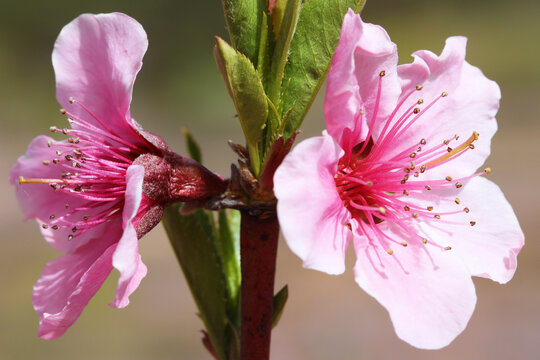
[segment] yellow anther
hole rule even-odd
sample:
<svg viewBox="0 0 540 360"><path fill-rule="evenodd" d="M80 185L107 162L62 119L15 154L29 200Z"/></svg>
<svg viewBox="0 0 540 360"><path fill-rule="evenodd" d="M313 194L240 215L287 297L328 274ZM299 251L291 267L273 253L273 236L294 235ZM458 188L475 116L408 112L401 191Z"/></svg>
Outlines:
<svg viewBox="0 0 540 360"><path fill-rule="evenodd" d="M427 209L428 211L432 211L433 210L433 206L428 206Z"/></svg>
<svg viewBox="0 0 540 360"><path fill-rule="evenodd" d="M379 76L382 77L386 75L386 73L384 70L380 72Z"/></svg>
<svg viewBox="0 0 540 360"><path fill-rule="evenodd" d="M491 173L492 169L491 171L491 168L486 168L485 167L484 172L487 174Z"/></svg>
<svg viewBox="0 0 540 360"><path fill-rule="evenodd" d="M425 238L423 238L422 241L424 244L427 244L428 240Z"/></svg>
<svg viewBox="0 0 540 360"><path fill-rule="evenodd" d="M404 241L402 241L401 244L403 247L407 247L408 244Z"/></svg>
<svg viewBox="0 0 540 360"><path fill-rule="evenodd" d="M386 252L390 255L394 255L392 254L394 253L392 249L388 249Z"/></svg>
<svg viewBox="0 0 540 360"><path fill-rule="evenodd" d="M450 176L446 176L445 180L446 178L446 181L452 181L452 177Z"/></svg>
<svg viewBox="0 0 540 360"><path fill-rule="evenodd" d="M458 198L456 198L455 201L456 204L460 204L460 199Z"/></svg>
<svg viewBox="0 0 540 360"><path fill-rule="evenodd" d="M473 226L477 223L474 221L470 221L470 225Z"/></svg>
<svg viewBox="0 0 540 360"><path fill-rule="evenodd" d="M423 86L421 85L417 85L416 87L416 91L417 89L418 91L423 89Z"/></svg>

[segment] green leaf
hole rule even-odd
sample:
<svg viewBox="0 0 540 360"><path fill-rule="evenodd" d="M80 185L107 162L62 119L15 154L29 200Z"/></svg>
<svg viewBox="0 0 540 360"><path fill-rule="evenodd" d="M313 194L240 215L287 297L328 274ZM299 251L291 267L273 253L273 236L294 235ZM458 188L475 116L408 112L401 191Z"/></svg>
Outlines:
<svg viewBox="0 0 540 360"><path fill-rule="evenodd" d="M230 321L227 327L227 332L229 348L229 355L228 360L240 360L241 343L240 336L239 327L235 327Z"/></svg>
<svg viewBox="0 0 540 360"><path fill-rule="evenodd" d="M262 20L262 15L266 10L266 0L222 0L225 17L231 41L234 48L248 57L252 63L257 64L257 58L259 50L259 44Z"/></svg>
<svg viewBox="0 0 540 360"><path fill-rule="evenodd" d="M286 285L275 295L274 296L273 303L272 326L273 329L278 323L283 313L284 308L286 303L288 299L288 285Z"/></svg>
<svg viewBox="0 0 540 360"><path fill-rule="evenodd" d="M226 311L227 307L227 291L219 258L215 246L215 242L212 236L214 229L212 222L211 213L200 210L196 210L193 214L185 216L180 215L179 210L181 204L173 204L165 209L163 223L171 244L178 259L199 311L200 317L204 323L213 346L220 359L227 359L228 352L226 338L226 333L228 318Z"/></svg>
<svg viewBox="0 0 540 360"><path fill-rule="evenodd" d="M284 72L286 62L289 55L289 47L294 34L297 21L300 13L300 9L302 2L301 0L291 0L287 1L277 37L272 57L268 88L267 90L268 96L273 103L277 104L279 99L279 94Z"/></svg>
<svg viewBox="0 0 540 360"><path fill-rule="evenodd" d="M235 210L221 211L218 213L219 235L219 239L216 243L221 260L223 270L226 281L229 302L228 303L228 313L229 317L233 323L237 320L238 316L241 280L240 255L240 212ZM237 324L239 330L239 323Z"/></svg>
<svg viewBox="0 0 540 360"><path fill-rule="evenodd" d="M258 143L262 136L262 130L266 122L268 111L268 106L263 85L253 65L249 59L234 49L223 40L216 36L216 44L215 52L216 60L223 76L230 94L234 102L245 137L250 155L251 165L256 177L260 169L260 163Z"/></svg>
<svg viewBox="0 0 540 360"><path fill-rule="evenodd" d="M363 6L366 0L309 0L304 3L296 28L295 33L290 45L290 53L285 70L284 81L288 81L287 90L281 94L282 102L279 107L285 113L292 109L285 127L285 136L289 136L299 128L317 93L324 81L334 52L338 42L341 25L344 17L349 7L358 12Z"/></svg>
<svg viewBox="0 0 540 360"><path fill-rule="evenodd" d="M261 80L263 84L265 84L270 70L270 56L269 56L271 47L273 48L272 30L270 25L268 22L268 17L265 12L263 14L260 37L258 57L257 66L257 71Z"/></svg>
<svg viewBox="0 0 540 360"><path fill-rule="evenodd" d="M285 13L285 9L288 2L288 0L276 0L275 3L271 18L272 18L272 25L276 36L276 38L279 33L282 21Z"/></svg>
<svg viewBox="0 0 540 360"><path fill-rule="evenodd" d="M187 128L183 128L182 131L184 135L188 152L190 157L194 160L200 163L202 162L202 157L200 148L198 144L195 140L191 133Z"/></svg>

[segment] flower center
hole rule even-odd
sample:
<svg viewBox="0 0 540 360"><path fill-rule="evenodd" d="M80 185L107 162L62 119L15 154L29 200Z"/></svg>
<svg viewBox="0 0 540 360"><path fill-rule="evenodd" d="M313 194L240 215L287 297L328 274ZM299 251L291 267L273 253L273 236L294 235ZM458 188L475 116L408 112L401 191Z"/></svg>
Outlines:
<svg viewBox="0 0 540 360"><path fill-rule="evenodd" d="M433 245L444 250L451 250L449 246L437 242L424 235L420 235L416 223L420 221L436 221L441 223L456 224L450 220L446 220L447 216L470 211L469 207L463 207L459 198L451 200L429 191L436 189L461 188L466 180L490 172L489 168L473 175L456 179L449 175L438 179L432 170L461 156L468 151L474 149L474 143L480 136L475 130L465 142L458 143L459 136L455 135L437 144L430 144L430 139L423 138L397 154L395 149L401 148L403 135L415 122L440 100L449 95L445 92L421 109L420 105L424 103L423 99L419 99L407 109L402 109L405 102L416 92L423 90L421 84L402 98L396 108L382 125L382 130L376 138L372 136L377 117L379 101L381 96L382 82L385 72L381 71L376 101L366 140L357 145L352 143L359 134L359 125L366 112L362 109L358 112L353 130L345 129L342 140L342 146L345 153L338 163L337 171L334 178L338 194L354 220L360 232L368 237L370 242L377 242L392 256L392 244L407 246L408 242L398 242L381 231L376 225L384 221L395 224L407 234L408 241ZM452 202L453 209L438 212L436 204ZM477 221L471 220L467 224L473 227ZM395 115L402 112L399 118ZM450 147L454 143L458 144L454 147ZM344 224L350 228L352 224Z"/></svg>
<svg viewBox="0 0 540 360"><path fill-rule="evenodd" d="M70 99L70 103L79 105L95 122L86 121L62 108L61 113L66 116L72 128L59 129L54 126L50 128L51 132L70 136L66 141L48 141L47 148L43 149L43 154L50 154L51 158L43 160L43 173L48 175L41 178L31 178L19 177L19 184L47 184L60 197L57 201L64 201L64 208L58 213L50 214L49 219L42 224L43 229L61 230L70 229L66 235L69 241L99 225L106 223L122 214L126 184L126 170L139 155L149 151L124 140L88 109L74 99Z"/></svg>

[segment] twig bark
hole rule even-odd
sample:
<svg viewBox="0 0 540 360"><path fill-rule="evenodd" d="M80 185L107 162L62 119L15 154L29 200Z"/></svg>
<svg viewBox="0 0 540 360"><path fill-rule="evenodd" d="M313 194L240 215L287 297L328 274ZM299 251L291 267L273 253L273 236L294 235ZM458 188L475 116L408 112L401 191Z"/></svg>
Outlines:
<svg viewBox="0 0 540 360"><path fill-rule="evenodd" d="M279 224L274 211L261 214L256 214L244 209L241 213L241 272L242 276L241 295L241 360L269 360L272 323L274 284L278 238L279 234Z"/></svg>

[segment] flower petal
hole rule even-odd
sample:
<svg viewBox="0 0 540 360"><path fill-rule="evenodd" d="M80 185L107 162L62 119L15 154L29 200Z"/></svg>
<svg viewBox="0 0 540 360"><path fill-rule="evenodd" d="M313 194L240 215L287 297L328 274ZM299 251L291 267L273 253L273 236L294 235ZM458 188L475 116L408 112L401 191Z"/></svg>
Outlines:
<svg viewBox="0 0 540 360"><path fill-rule="evenodd" d="M139 165L132 165L127 169L126 176L126 184L125 203L122 216L123 220L123 234L113 255L113 265L120 273L116 295L116 297L110 305L117 308L121 308L129 305L129 296L138 286L147 273L147 268L141 260L141 257L138 251L138 240L136 230L133 221L137 214L142 198L142 189L144 177L144 167Z"/></svg>
<svg viewBox="0 0 540 360"><path fill-rule="evenodd" d="M333 274L343 273L345 268L344 261L345 251L349 241L349 231L344 225L349 222L350 214L344 207L335 187L334 176L337 170L337 162L344 152L325 131L322 137L314 137L300 143L285 158L283 162L277 170L274 177L274 190L278 200L277 209L280 224L285 238L292 251L298 255L304 262L304 267L311 268Z"/></svg>
<svg viewBox="0 0 540 360"><path fill-rule="evenodd" d="M413 125L402 133L396 136L396 140L388 150L386 156L388 158L412 146L418 145L422 137L428 142L417 155L416 162L420 163L426 150L436 146L443 145L443 141L450 140L449 147L456 148L468 139L475 131L479 133L479 139L474 142L474 150L467 149L465 153L438 167L432 168L424 174L426 179L436 179L450 175L455 178L470 175L481 166L489 155L491 139L497 129L495 116L499 107L500 91L496 83L486 78L480 70L465 61L466 37L449 37L442 53L438 56L428 51L418 51L413 54L415 58L413 63L399 66L398 71L402 84L402 97L411 92L415 93L405 101L393 122L408 108L416 106L422 110L418 115L411 116L411 120L417 117ZM423 85L422 91L414 91L417 85ZM420 105L415 105L420 97L424 102ZM454 139L454 135L459 135L459 140ZM447 96L441 97L443 92L447 92ZM436 102L428 109L429 103ZM444 151L446 146L439 148Z"/></svg>
<svg viewBox="0 0 540 360"><path fill-rule="evenodd" d="M474 286L467 269L454 253L410 241L407 247L395 246L393 255L388 255L385 250L373 245L363 245L355 240L357 259L354 270L357 283L388 310L398 337L418 348L437 349L447 345L464 330L473 312L476 301ZM409 239L394 228L389 228L387 224L383 223L378 226L387 235L397 240L397 241Z"/></svg>
<svg viewBox="0 0 540 360"><path fill-rule="evenodd" d="M524 244L524 236L517 219L512 208L497 185L481 176L471 180L463 186L463 190L457 195L460 200L460 210L466 207L471 211L448 216L445 218L458 224L438 224L434 221L424 224L423 229L428 237L443 240L451 245L452 249L467 266L472 275L489 278L500 283L506 283L512 278L517 266L517 256ZM439 203L434 206L442 211L448 210L452 211L457 209L448 206L447 203ZM440 190L435 194L453 199L455 194ZM474 221L476 225L470 226L470 221Z"/></svg>
<svg viewBox="0 0 540 360"><path fill-rule="evenodd" d="M68 240L68 236L73 233L70 227L54 230L50 228L44 229L41 225L51 223L51 215L60 218L73 209L80 207L88 203L88 201L74 196L70 196L68 192L60 191L54 191L49 184L19 184L19 177L41 179L61 179L61 174L67 170L62 165L64 161L63 156L58 156L56 151L65 151L67 143L56 141L46 136L38 136L32 140L27 149L26 154L20 157L10 172L10 184L16 186L17 199L25 215L25 219L35 218L39 224L43 237L56 249L63 252L71 252L85 244L91 239L100 237L106 231L104 226L96 226L90 231L83 232L77 235L76 240L72 241ZM86 210L83 215L91 216L100 212L104 208L97 207ZM54 158L59 158L62 162L58 164L52 163ZM44 165L43 161L48 161L50 165Z"/></svg>
<svg viewBox="0 0 540 360"><path fill-rule="evenodd" d="M343 146L344 142L342 137L344 130L348 128L352 133L352 143L356 144L364 140L367 134L366 119L370 119L376 116L379 122L385 119L394 109L400 92L399 82L397 76L397 48L383 28L379 26L363 22L360 17L351 10L344 17L339 43L333 57L328 76L325 101L325 118L328 130L334 139ZM365 112L364 117L359 118L359 112L362 108ZM379 81L381 85L381 94L378 100ZM385 71L386 75L381 78L380 71Z"/></svg>
<svg viewBox="0 0 540 360"><path fill-rule="evenodd" d="M99 289L112 270L112 254L116 246L115 241L119 237L120 222L119 218L109 224L109 230L104 237L95 239L86 245L79 248L73 253L67 254L48 263L34 287L33 300L34 307L40 318L40 323L38 334L43 339L50 340L60 337L78 318L90 300Z"/></svg>
<svg viewBox="0 0 540 360"><path fill-rule="evenodd" d="M142 59L147 48L148 43L145 31L137 21L124 14L117 13L95 15L83 14L65 26L59 35L52 56L52 60L56 76L57 100L71 115L104 129L93 116L77 103L71 105L70 96L89 110L109 128L112 133L130 142L137 144L141 141L132 124L129 110L135 78L142 65Z"/></svg>

